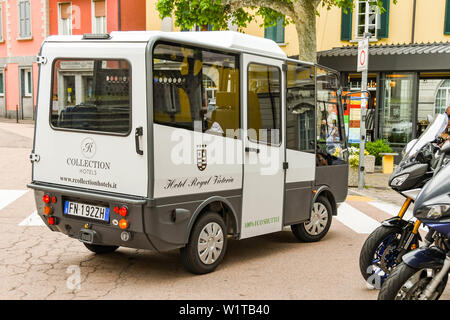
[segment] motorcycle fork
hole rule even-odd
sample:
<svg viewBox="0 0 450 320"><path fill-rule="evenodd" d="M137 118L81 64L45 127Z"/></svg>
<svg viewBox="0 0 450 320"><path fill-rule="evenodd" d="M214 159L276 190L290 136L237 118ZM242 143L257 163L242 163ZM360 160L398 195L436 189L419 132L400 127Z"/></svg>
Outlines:
<svg viewBox="0 0 450 320"><path fill-rule="evenodd" d="M412 199L410 198L406 198L406 199L400 210L398 214L398 218L401 219L402 219L410 205L412 201Z"/></svg>

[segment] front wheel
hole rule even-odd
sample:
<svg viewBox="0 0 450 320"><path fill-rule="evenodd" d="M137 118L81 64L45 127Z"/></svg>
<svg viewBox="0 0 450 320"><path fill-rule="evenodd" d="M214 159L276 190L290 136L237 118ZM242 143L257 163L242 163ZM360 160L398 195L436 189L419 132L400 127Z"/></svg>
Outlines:
<svg viewBox="0 0 450 320"><path fill-rule="evenodd" d="M378 296L378 300L417 300L421 299L427 286L439 270L437 269L418 269L411 267L404 263L402 263L397 266L386 280L382 286ZM445 288L448 279L448 275L446 275L437 287L430 300L438 300Z"/></svg>
<svg viewBox="0 0 450 320"><path fill-rule="evenodd" d="M298 224L291 225L291 229L294 235L299 241L306 242L315 242L321 240L327 233L331 225L332 219L332 208L329 201L324 197L320 196L313 205L311 216L310 220L306 222Z"/></svg>
<svg viewBox="0 0 450 320"><path fill-rule="evenodd" d="M399 257L399 252L398 247L402 233L402 229L393 227L388 227L381 225L372 232L366 240L361 249L359 263L361 275L370 285L374 285L379 289L382 283L396 265Z"/></svg>
<svg viewBox="0 0 450 320"><path fill-rule="evenodd" d="M225 254L227 245L227 228L221 216L214 212L208 212L199 218L193 228L187 245L180 249L182 263L187 270L195 274L205 274L214 271L221 262Z"/></svg>

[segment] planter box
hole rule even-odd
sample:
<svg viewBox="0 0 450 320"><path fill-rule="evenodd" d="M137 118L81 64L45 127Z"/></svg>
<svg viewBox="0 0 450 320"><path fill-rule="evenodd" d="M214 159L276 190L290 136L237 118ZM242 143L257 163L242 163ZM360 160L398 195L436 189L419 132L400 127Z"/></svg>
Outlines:
<svg viewBox="0 0 450 320"><path fill-rule="evenodd" d="M372 155L365 155L364 158L364 162L365 172L368 173L374 173L375 169L375 161L376 157Z"/></svg>
<svg viewBox="0 0 450 320"><path fill-rule="evenodd" d="M358 168L356 167L349 166L348 182L348 186L351 187L357 187L358 185Z"/></svg>

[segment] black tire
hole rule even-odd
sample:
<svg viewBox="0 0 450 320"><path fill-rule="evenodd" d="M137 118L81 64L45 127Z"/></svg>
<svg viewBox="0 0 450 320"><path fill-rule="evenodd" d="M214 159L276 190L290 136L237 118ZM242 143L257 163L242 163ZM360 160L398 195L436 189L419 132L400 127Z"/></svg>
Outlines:
<svg viewBox="0 0 450 320"><path fill-rule="evenodd" d="M314 235L308 232L305 226L310 222L308 221L303 223L291 225L291 229L294 235L299 241L304 242L316 242L321 240L328 232L331 225L332 219L332 207L330 203L327 198L320 196L316 199L316 203L322 204L326 209L327 221L324 229L318 234Z"/></svg>
<svg viewBox="0 0 450 320"><path fill-rule="evenodd" d="M378 300L397 300L397 296L400 290L403 286L412 276L421 271L420 278L420 283L418 282L412 286L413 291L410 290L408 295L404 296L405 300L415 300L419 298L419 293L422 292L431 279L426 277L426 270L422 269L418 269L411 267L404 263L401 263L396 267L390 275L385 281L382 286L378 296ZM448 275L446 275L438 286L436 290L437 295L434 298L437 300L441 295L445 288L448 279Z"/></svg>
<svg viewBox="0 0 450 320"><path fill-rule="evenodd" d="M368 237L364 243L361 249L359 262L360 270L361 274L366 281L372 276L374 272L371 272L373 268L371 268L375 253L383 242L391 236L401 235L402 231L401 229L393 227L388 227L381 225L372 232ZM382 270L387 274L388 274L387 270Z"/></svg>
<svg viewBox="0 0 450 320"><path fill-rule="evenodd" d="M84 244L88 250L89 249L92 253L93 252L97 254L104 254L111 253L117 250L118 248L118 246L99 245L93 244L84 243Z"/></svg>
<svg viewBox="0 0 450 320"><path fill-rule="evenodd" d="M227 228L221 216L214 212L208 212L201 216L196 222L191 231L188 244L184 247L180 249L181 260L184 267L190 272L194 274L205 274L214 271L222 261L226 252L227 246ZM198 244L201 233L205 227L212 223L214 223L220 226L223 235L222 244L222 248L218 257L214 257L214 262L208 263L204 263L199 256ZM207 250L206 247L204 253Z"/></svg>

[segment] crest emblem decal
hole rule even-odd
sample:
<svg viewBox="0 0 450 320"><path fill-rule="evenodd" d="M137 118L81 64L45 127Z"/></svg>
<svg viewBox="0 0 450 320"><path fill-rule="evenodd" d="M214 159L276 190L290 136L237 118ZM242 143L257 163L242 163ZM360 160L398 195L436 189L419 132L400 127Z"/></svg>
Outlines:
<svg viewBox="0 0 450 320"><path fill-rule="evenodd" d="M197 145L197 166L200 171L204 171L206 169L207 165L207 154L206 145Z"/></svg>

